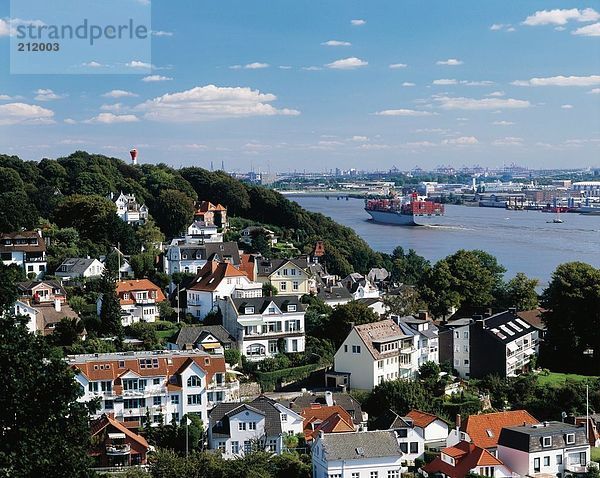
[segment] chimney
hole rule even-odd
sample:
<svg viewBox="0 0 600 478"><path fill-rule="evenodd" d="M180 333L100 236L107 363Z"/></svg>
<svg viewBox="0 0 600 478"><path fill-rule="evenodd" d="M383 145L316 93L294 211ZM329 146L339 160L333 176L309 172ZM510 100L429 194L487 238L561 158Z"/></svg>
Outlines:
<svg viewBox="0 0 600 478"><path fill-rule="evenodd" d="M325 392L325 397L326 405L329 406L333 406L334 404L333 397L333 393L329 391Z"/></svg>
<svg viewBox="0 0 600 478"><path fill-rule="evenodd" d="M61 310L62 305L60 299L55 299L54 302L54 307L57 312L60 312Z"/></svg>
<svg viewBox="0 0 600 478"><path fill-rule="evenodd" d="M427 310L419 310L418 314L418 318L422 320L429 320L429 315Z"/></svg>
<svg viewBox="0 0 600 478"><path fill-rule="evenodd" d="M460 430L461 424L461 416L460 414L456 414L455 420L455 424L457 432Z"/></svg>
<svg viewBox="0 0 600 478"><path fill-rule="evenodd" d="M515 315L517 311L516 307L511 307L507 310L512 314Z"/></svg>

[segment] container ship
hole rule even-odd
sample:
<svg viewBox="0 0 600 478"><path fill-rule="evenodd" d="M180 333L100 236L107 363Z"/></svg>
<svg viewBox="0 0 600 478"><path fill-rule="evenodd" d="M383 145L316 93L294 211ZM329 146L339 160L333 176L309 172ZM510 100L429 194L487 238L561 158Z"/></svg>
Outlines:
<svg viewBox="0 0 600 478"><path fill-rule="evenodd" d="M414 226L432 224L434 218L439 217L444 215L444 204L428 201L423 197L419 197L416 192L407 196L401 197L398 196L384 199L369 199L365 201L365 210L372 218L374 222L398 225Z"/></svg>

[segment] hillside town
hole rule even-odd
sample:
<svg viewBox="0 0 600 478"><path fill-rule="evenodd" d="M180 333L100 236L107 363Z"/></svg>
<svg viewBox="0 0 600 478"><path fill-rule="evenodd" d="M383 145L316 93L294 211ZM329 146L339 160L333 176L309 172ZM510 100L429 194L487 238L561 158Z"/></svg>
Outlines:
<svg viewBox="0 0 600 478"><path fill-rule="evenodd" d="M123 253L120 244L111 244L102 254L68 255L73 248L57 247L69 231L52 229L49 225L0 233L3 281L14 281L14 299L4 316L19 317L28 334L41 337L59 350L77 389L77 402L90 408L88 436L79 438L86 446L90 469L102 472L144 470L162 450L217 454L225 460L238 460L263 451L270 456L294 457L306 470L298 475L316 478L486 477L490 478L596 476L600 441L600 380L550 382L561 375L540 366L540 362L553 363L554 347L545 312L533 291L533 301L512 298L488 307L438 304L421 291L421 281L408 278L415 256L396 250L390 270L383 266L345 273L331 258L330 241L322 236L302 245L284 230L259 221L242 221L230 213L227 199L199 198L176 234L170 237L156 228L152 210L132 193L121 192L104 197L117 219L145 237L137 253ZM545 403L535 395L546 387L564 395L563 402ZM588 351L594 361L599 350Z"/></svg>

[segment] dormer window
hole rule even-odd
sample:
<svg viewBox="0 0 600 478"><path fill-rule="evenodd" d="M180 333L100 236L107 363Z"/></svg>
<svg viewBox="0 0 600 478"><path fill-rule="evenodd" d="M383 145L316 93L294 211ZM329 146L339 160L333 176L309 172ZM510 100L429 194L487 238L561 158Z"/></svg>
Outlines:
<svg viewBox="0 0 600 478"><path fill-rule="evenodd" d="M246 306L244 310L244 314L248 315L249 314L254 314L254 306Z"/></svg>
<svg viewBox="0 0 600 478"><path fill-rule="evenodd" d="M290 304L289 306L288 304L287 311L290 312L296 312L297 308L298 307L294 304Z"/></svg>
<svg viewBox="0 0 600 478"><path fill-rule="evenodd" d="M575 442L575 434L573 433L568 433L566 436L566 443L569 444L574 444Z"/></svg>
<svg viewBox="0 0 600 478"><path fill-rule="evenodd" d="M543 437L542 442L543 447L551 447L552 445L552 437L550 436L545 436L547 437Z"/></svg>

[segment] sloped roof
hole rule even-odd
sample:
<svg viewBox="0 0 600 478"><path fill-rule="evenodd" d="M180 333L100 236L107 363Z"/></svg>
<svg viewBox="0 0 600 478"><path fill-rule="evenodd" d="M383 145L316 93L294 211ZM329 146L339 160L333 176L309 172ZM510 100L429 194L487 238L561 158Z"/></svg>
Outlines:
<svg viewBox="0 0 600 478"><path fill-rule="evenodd" d="M149 448L149 444L144 437L135 433L129 429L121 423L113 418L105 414L102 415L102 416L92 422L90 426L91 435L95 436L107 427L111 426L123 433L128 437L141 445L146 448Z"/></svg>
<svg viewBox="0 0 600 478"><path fill-rule="evenodd" d="M407 413L407 417L412 419L416 427L425 428L432 423L437 420L445 421L433 414L432 414L414 409Z"/></svg>
<svg viewBox="0 0 600 478"><path fill-rule="evenodd" d="M481 319L483 323L483 330L500 342L504 343L508 343L513 341L532 332L532 325L517 314L514 310L509 310Z"/></svg>
<svg viewBox="0 0 600 478"><path fill-rule="evenodd" d="M38 327L43 330L43 334L47 335L53 332L53 328L56 324L61 322L63 318L67 318L71 319L80 317L78 315L67 303L61 304L61 310L57 311L53 302L49 302L47 303L37 304L32 307L40 314L37 315Z"/></svg>
<svg viewBox="0 0 600 478"><path fill-rule="evenodd" d="M303 419L304 436L314 438L318 435L318 431L322 430L325 433L353 431L352 418L348 412L342 407L338 405L328 406L323 406L319 404L311 404L310 406L303 409L301 415Z"/></svg>
<svg viewBox="0 0 600 478"><path fill-rule="evenodd" d="M343 416L339 413L334 413L316 426L311 432L310 428L304 430L306 440L307 439L316 439L322 430L323 433L334 433L355 432L354 428L352 424L352 420Z"/></svg>
<svg viewBox="0 0 600 478"><path fill-rule="evenodd" d="M217 340L223 344L230 344L235 342L234 337L230 335L228 331L221 325L204 325L202 326L185 326L180 329L177 335L176 342L180 349L184 349L187 345L192 346L202 339L203 335L212 334Z"/></svg>
<svg viewBox="0 0 600 478"><path fill-rule="evenodd" d="M93 264L96 259L90 258L80 258L72 257L64 260L58 268L56 272L59 273L67 273L82 274ZM66 270L61 270L66 267Z"/></svg>
<svg viewBox="0 0 600 478"><path fill-rule="evenodd" d="M463 441L454 446L446 448L441 452L455 459L455 467L444 461L438 456L432 462L424 466L424 470L429 474L436 473L442 473L451 478L463 478L473 469L480 466L501 466L505 464L502 461L495 457L488 451L469 442Z"/></svg>
<svg viewBox="0 0 600 478"><path fill-rule="evenodd" d="M46 246L44 241L36 231L20 231L22 232L0 233L0 252L9 252L13 251L30 252L42 252L46 251ZM12 243L11 245L4 244L4 239L9 239L12 241L20 239L25 239L29 240L33 239L37 240L36 244L16 244Z"/></svg>
<svg viewBox="0 0 600 478"><path fill-rule="evenodd" d="M469 416L463 423L461 427L462 431L467 433L475 445L484 448L493 448L497 446L502 428L523 425L524 423L531 425L540 422L525 410L512 410L501 412L491 413Z"/></svg>
<svg viewBox="0 0 600 478"><path fill-rule="evenodd" d="M328 461L339 460L353 460L383 457L395 457L400 458L403 454L400 448L396 437L393 431L368 431L364 432L354 432L325 434L321 440Z"/></svg>
<svg viewBox="0 0 600 478"><path fill-rule="evenodd" d="M345 287L341 286L334 286L330 287L324 287L320 289L318 293L318 297L325 301L330 300L351 300L354 298L350 293Z"/></svg>
<svg viewBox="0 0 600 478"><path fill-rule="evenodd" d="M254 307L254 313L256 314L263 313L272 301L283 313L287 313L287 305L296 305L296 312L301 312L305 310L303 305L296 296L273 296L271 297L241 298L236 298L232 299L234 306L239 313L243 315L246 307L250 306Z"/></svg>
<svg viewBox="0 0 600 478"><path fill-rule="evenodd" d="M59 289L59 295L66 296L66 292L61 283L55 280L31 280L17 283L17 288L20 293L23 294L37 286L44 284L54 289Z"/></svg>
<svg viewBox="0 0 600 478"><path fill-rule="evenodd" d="M240 257L240 269L244 272L251 281L255 281L255 266L256 256L252 254L243 253Z"/></svg>
<svg viewBox="0 0 600 478"><path fill-rule="evenodd" d="M517 316L529 323L533 326L541 330L546 330L546 325L543 320L543 314L547 310L540 308L530 310L517 312Z"/></svg>
<svg viewBox="0 0 600 478"><path fill-rule="evenodd" d="M360 424L362 421L362 409L360 403L347 393L339 393L335 392L332 395L333 404L340 406L349 413L355 424ZM326 405L326 399L325 395L318 395L306 393L295 398L291 401L282 404L294 411L300 413L304 409L308 407L312 404L320 404L324 406Z"/></svg>
<svg viewBox="0 0 600 478"><path fill-rule="evenodd" d="M393 355L397 352L395 351L380 353L374 345L374 340L390 339L389 340L405 338L407 335L403 333L399 326L390 319L384 319L384 320L362 325L354 326L354 329L360 337L371 354L376 360L387 357L385 355Z"/></svg>
<svg viewBox="0 0 600 478"><path fill-rule="evenodd" d="M235 267L230 263L226 262L208 261L197 274L188 289L198 291L214 291L219 286L223 279L234 277L247 277L246 274Z"/></svg>
<svg viewBox="0 0 600 478"><path fill-rule="evenodd" d="M399 428L413 428L414 424L412 420L408 420L408 417L401 417L391 409L389 409L379 416L377 418L373 423L371 428L378 430L391 430Z"/></svg>

